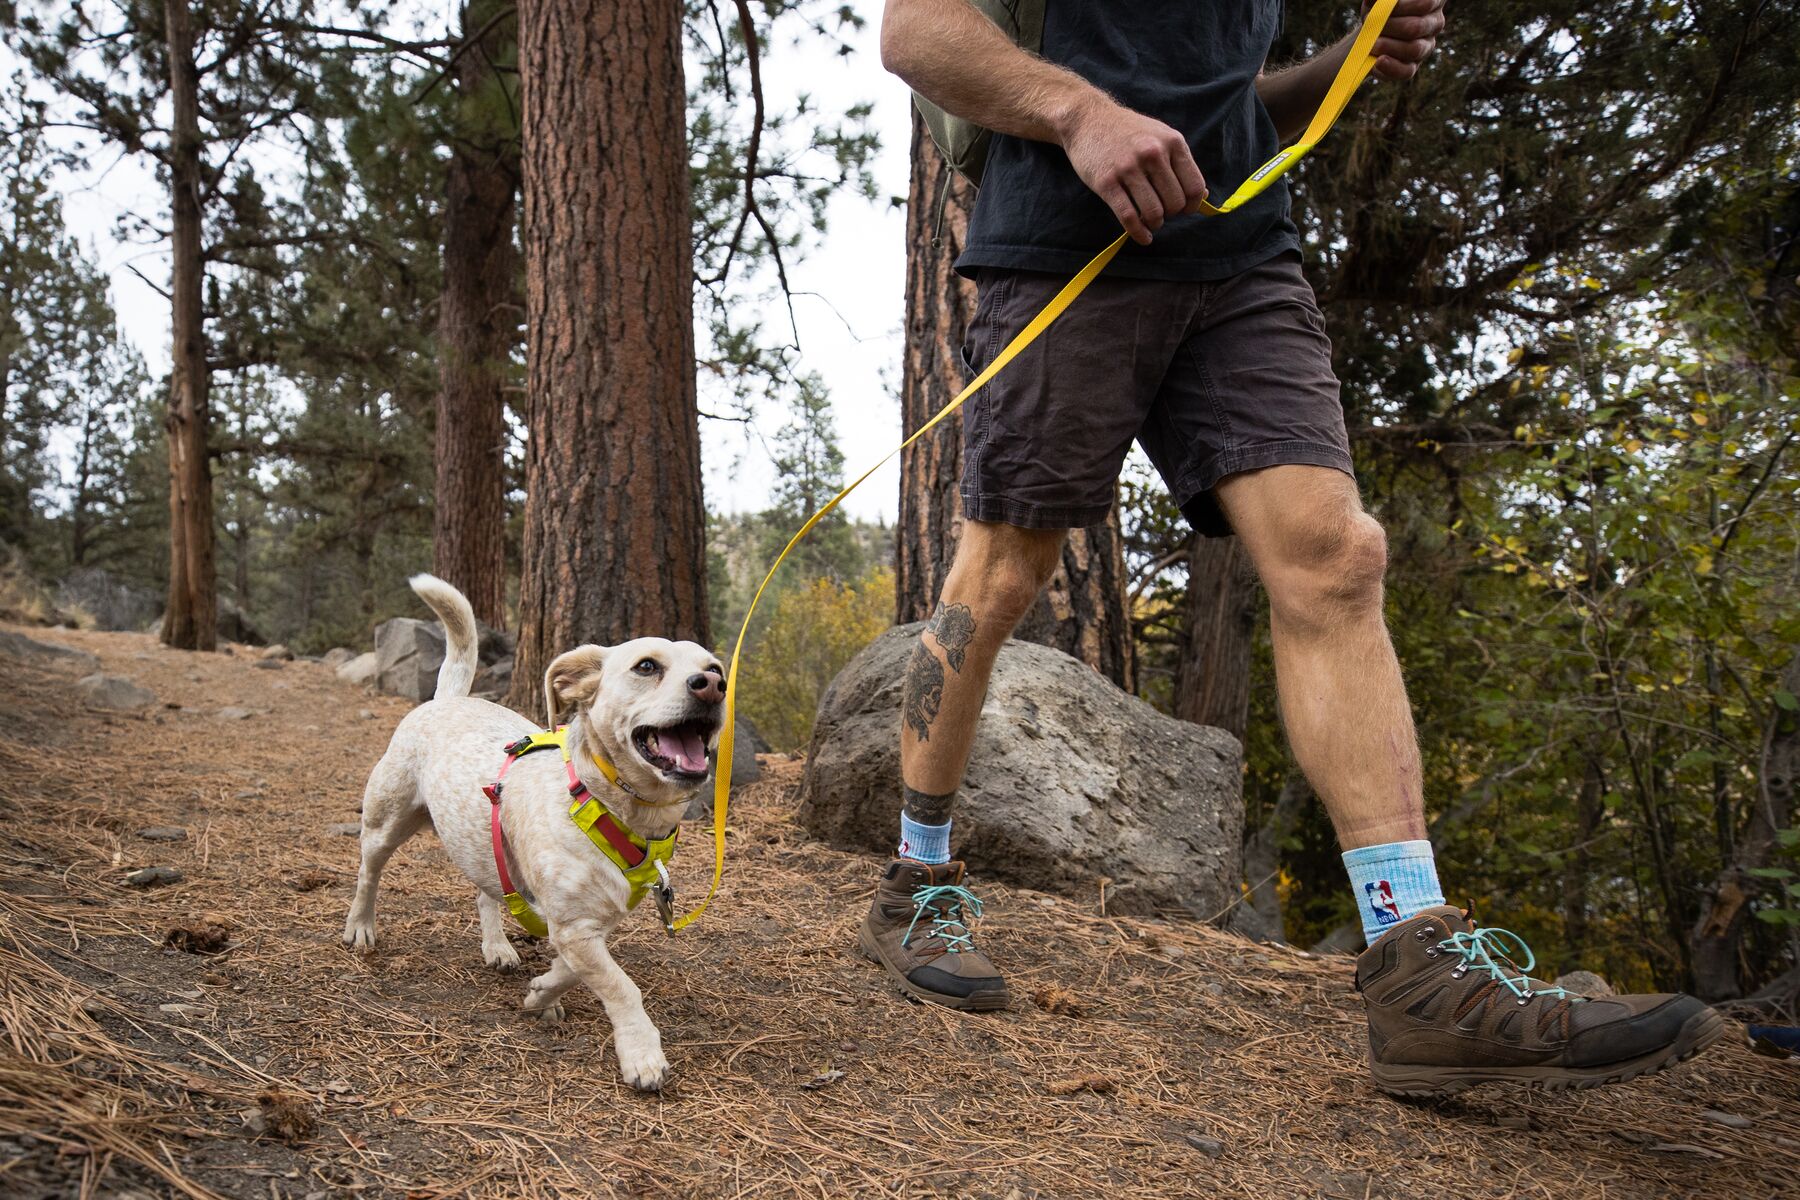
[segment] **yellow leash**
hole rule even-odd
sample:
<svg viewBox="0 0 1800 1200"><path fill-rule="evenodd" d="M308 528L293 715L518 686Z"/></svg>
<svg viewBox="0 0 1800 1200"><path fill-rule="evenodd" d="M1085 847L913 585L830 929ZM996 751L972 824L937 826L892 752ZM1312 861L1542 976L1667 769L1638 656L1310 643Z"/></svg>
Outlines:
<svg viewBox="0 0 1800 1200"><path fill-rule="evenodd" d="M713 833L715 857L711 883L707 894L695 908L674 921L672 928L679 931L699 918L717 891L722 878L733 753L739 660L750 624L766 588L793 549L816 525L873 474L949 417L1051 326L1124 247L1129 235L1123 233L1095 256L969 384L911 436L841 490L807 520L789 540L760 583L745 614L731 658L724 719L715 757ZM1299 140L1279 152L1246 179L1221 206L1199 201L1197 213L1222 216L1254 198L1303 158L1326 135L1376 62L1372 47L1398 0L1375 0L1322 103Z"/></svg>

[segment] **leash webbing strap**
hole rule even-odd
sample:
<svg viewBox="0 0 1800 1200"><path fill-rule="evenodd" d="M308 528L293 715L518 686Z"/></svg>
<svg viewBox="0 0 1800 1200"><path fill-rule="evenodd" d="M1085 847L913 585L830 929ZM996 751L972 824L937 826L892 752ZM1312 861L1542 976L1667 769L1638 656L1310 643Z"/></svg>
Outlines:
<svg viewBox="0 0 1800 1200"><path fill-rule="evenodd" d="M1080 270L984 370L918 430L841 490L809 518L787 542L754 593L732 651L723 725L716 750L713 812L714 868L708 891L696 907L672 922L671 933L698 920L719 888L723 872L726 823L733 758L740 657L752 619L765 590L793 549L831 512L873 474L938 426L1042 335L1105 268L1126 244L1129 235L1122 233ZM1371 49L1399 0L1375 0L1315 115L1298 141L1281 151L1252 173L1223 204L1215 206L1202 199L1196 211L1206 215L1225 215L1255 197L1294 166L1326 135L1377 61Z"/></svg>

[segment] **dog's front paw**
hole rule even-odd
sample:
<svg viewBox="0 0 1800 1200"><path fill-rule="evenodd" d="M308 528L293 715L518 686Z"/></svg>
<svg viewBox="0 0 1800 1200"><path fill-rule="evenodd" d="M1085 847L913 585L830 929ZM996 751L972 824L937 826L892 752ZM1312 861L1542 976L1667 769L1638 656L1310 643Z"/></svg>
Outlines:
<svg viewBox="0 0 1800 1200"><path fill-rule="evenodd" d="M486 964L504 973L510 973L517 970L521 965L521 957L509 941L503 937L497 942L483 944L483 956Z"/></svg>
<svg viewBox="0 0 1800 1200"><path fill-rule="evenodd" d="M671 1068L663 1052L659 1033L653 1025L643 1031L628 1032L615 1030L615 1049L619 1059L622 1078L635 1089L647 1092L660 1092Z"/></svg>
<svg viewBox="0 0 1800 1200"><path fill-rule="evenodd" d="M373 920L359 921L353 917L346 923L342 937L343 944L355 950L362 951L372 950L376 942L376 933Z"/></svg>

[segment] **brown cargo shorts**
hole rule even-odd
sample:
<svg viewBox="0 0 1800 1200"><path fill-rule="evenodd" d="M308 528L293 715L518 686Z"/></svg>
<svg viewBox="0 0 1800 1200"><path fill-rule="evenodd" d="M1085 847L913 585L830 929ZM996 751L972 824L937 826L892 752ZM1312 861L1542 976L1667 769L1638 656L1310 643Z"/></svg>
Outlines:
<svg viewBox="0 0 1800 1200"><path fill-rule="evenodd" d="M1043 529L1088 527L1105 519L1130 442L1136 438L1195 530L1216 537L1232 532L1211 491L1227 475L1278 465L1307 463L1354 473L1324 321L1295 251L1286 252L1227 280L1180 282L1100 276L1044 334L966 404L961 494L970 519ZM979 303L962 350L971 372L983 369L1068 281L1061 276L988 268L979 273Z"/></svg>

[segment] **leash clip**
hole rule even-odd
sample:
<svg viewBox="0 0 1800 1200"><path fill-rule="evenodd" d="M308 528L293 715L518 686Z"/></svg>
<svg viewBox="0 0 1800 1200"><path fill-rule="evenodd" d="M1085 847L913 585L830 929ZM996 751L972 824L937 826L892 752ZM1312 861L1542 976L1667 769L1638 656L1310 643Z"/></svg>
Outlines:
<svg viewBox="0 0 1800 1200"><path fill-rule="evenodd" d="M650 890L656 904L659 917L667 934L672 937L677 933L674 924L674 912L675 892L664 861L657 858L655 865L659 880L650 885Z"/></svg>

